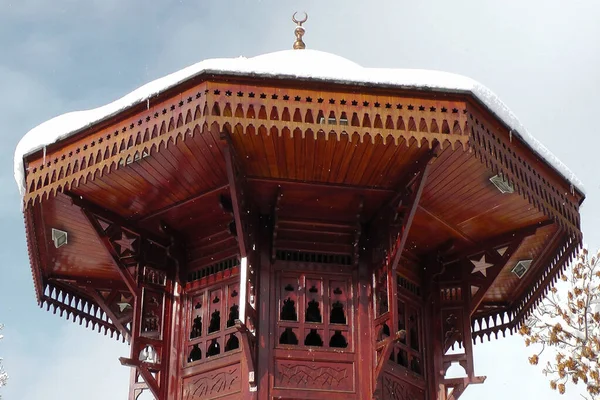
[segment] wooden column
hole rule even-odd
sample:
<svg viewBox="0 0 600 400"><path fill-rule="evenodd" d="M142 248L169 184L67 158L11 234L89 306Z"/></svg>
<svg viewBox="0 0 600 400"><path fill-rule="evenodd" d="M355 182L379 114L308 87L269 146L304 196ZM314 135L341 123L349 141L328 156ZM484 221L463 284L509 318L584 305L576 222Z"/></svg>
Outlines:
<svg viewBox="0 0 600 400"><path fill-rule="evenodd" d="M373 329L373 312L372 307L373 301L371 276L369 263L371 254L363 252L359 258L358 266L357 281L358 308L356 322L356 334L358 357L361 361L358 365L357 373L359 378L358 383L358 392L361 399L371 399L374 391L373 380L363 378L372 376L372 365L374 365L372 345L375 341Z"/></svg>
<svg viewBox="0 0 600 400"><path fill-rule="evenodd" d="M271 357L272 340L273 334L271 331L272 291L271 260L271 252L270 240L272 229L272 222L265 216L261 216L259 226L259 241L258 245L259 255L259 286L258 291L259 295L258 312L259 316L258 331L258 346L257 373L256 380L258 388L258 400L269 400L270 374L272 362Z"/></svg>

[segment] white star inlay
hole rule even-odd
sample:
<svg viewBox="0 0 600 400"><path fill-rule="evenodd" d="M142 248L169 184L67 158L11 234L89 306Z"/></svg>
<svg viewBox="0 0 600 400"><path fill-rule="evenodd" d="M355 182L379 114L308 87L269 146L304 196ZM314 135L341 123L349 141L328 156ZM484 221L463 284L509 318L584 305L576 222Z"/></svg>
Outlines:
<svg viewBox="0 0 600 400"><path fill-rule="evenodd" d="M485 278L486 276L487 278L487 269L495 265L491 263L487 263L485 260L485 253L481 258L480 260L470 260L471 262L474 266L472 273L481 272Z"/></svg>

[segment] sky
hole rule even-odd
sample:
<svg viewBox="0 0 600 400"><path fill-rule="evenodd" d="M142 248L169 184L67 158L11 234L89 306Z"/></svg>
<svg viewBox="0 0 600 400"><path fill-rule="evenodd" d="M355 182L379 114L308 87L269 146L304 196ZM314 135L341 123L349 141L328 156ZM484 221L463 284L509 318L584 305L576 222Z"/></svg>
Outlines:
<svg viewBox="0 0 600 400"><path fill-rule="evenodd" d="M127 346L37 308L28 260L20 198L13 177L12 157L18 140L30 129L57 114L100 106L116 99L147 82L207 58L249 56L291 48L294 39L291 13L306 10L309 14L305 39L308 48L331 52L368 67L418 68L442 70L469 76L488 86L511 108L529 130L576 173L586 188L587 198L582 209L584 240L591 249L600 247L600 182L595 159L600 148L600 131L593 121L600 111L600 23L600 3L594 0L584 1L420 1L239 1L37 0L0 0L0 225L0 322L6 325L0 351L11 380L0 392L4 400L126 399L130 371L119 364L118 357L128 355ZM461 399L579 399L571 388L564 397L552 391L539 368L529 366L523 340L517 336L475 346L475 373L489 376L484 385L470 386Z"/></svg>

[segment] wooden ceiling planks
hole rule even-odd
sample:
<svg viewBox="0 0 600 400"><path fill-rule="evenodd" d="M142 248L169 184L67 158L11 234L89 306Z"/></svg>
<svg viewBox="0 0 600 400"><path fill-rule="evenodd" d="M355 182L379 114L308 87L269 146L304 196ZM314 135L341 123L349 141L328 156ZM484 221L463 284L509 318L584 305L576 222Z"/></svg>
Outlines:
<svg viewBox="0 0 600 400"><path fill-rule="evenodd" d="M57 275L83 278L120 279L114 268L110 257L100 242L94 231L77 206L73 205L70 198L63 194L59 194L50 201L44 202L41 206L41 215L44 221L43 228L45 232L42 236L45 240L43 245L47 253L46 258L42 264L45 276ZM51 228L63 230L68 233L68 243L56 249L51 240Z"/></svg>
<svg viewBox="0 0 600 400"><path fill-rule="evenodd" d="M536 271L529 270L520 280L515 274L511 272L516 263L521 260L536 260L540 255L552 239L558 228L556 224L552 224L539 228L535 235L525 238L522 244L519 248L511 257L496 279L494 283L487 292L484 298L483 303L505 302L522 297L523 293L527 288L527 282L531 282Z"/></svg>
<svg viewBox="0 0 600 400"><path fill-rule="evenodd" d="M215 159L215 153L206 149L210 146L216 146L211 134L207 131L185 141L181 140L176 144L172 143L169 147L126 165L121 166L110 174L102 176L79 186L74 192L87 198L127 218L139 218L153 213L172 204L182 202L193 196L225 183L224 171L222 167L223 161Z"/></svg>

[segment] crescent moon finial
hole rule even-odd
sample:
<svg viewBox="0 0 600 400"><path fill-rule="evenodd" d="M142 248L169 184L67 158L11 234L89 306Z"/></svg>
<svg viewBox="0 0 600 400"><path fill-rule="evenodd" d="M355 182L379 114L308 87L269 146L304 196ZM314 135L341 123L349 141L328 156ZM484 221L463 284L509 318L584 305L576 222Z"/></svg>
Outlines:
<svg viewBox="0 0 600 400"><path fill-rule="evenodd" d="M303 15L304 13L304 18L301 20L297 20L296 18L297 12L294 13L292 17L292 21L298 25L298 26L302 26L302 24L306 22L308 18L308 15L304 10Z"/></svg>
<svg viewBox="0 0 600 400"><path fill-rule="evenodd" d="M293 45L293 49L305 49L306 46L302 39L305 32L305 28L301 25L306 22L308 18L308 14L305 12L303 12L304 18L300 20L296 19L297 12L295 12L292 17L292 21L296 24L295 32L296 40Z"/></svg>

